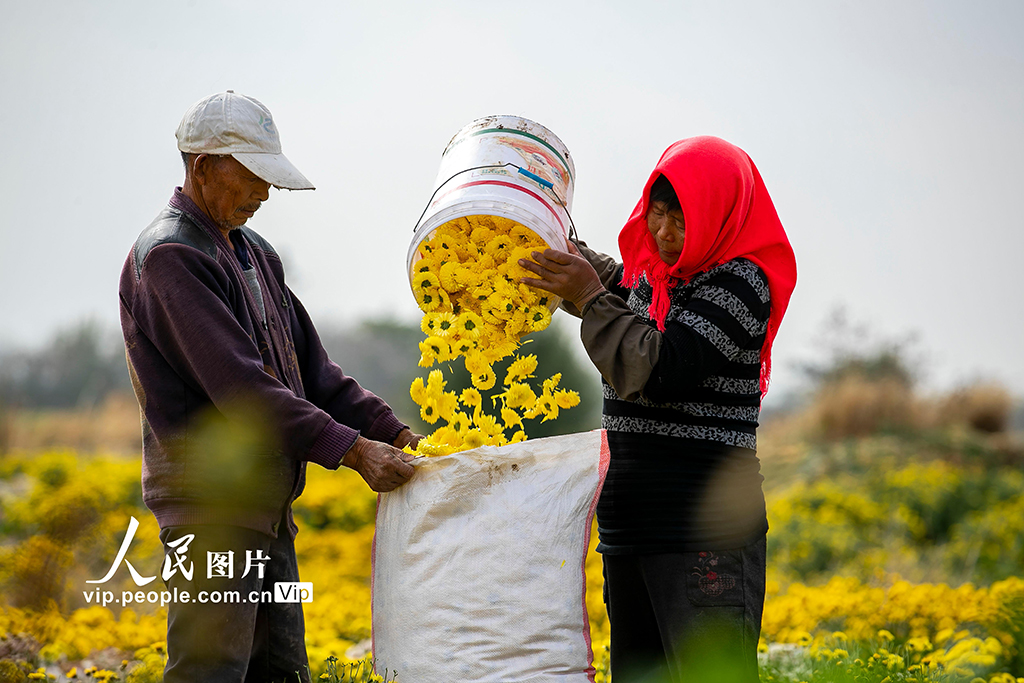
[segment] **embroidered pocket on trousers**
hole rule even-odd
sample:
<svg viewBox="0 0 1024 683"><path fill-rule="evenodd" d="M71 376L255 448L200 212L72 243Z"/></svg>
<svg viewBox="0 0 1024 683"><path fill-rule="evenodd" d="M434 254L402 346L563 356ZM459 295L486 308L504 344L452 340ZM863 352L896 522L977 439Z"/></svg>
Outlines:
<svg viewBox="0 0 1024 683"><path fill-rule="evenodd" d="M687 580L687 596L692 604L707 606L744 605L743 592L743 555L741 549L722 551L706 551L686 553L692 559Z"/></svg>

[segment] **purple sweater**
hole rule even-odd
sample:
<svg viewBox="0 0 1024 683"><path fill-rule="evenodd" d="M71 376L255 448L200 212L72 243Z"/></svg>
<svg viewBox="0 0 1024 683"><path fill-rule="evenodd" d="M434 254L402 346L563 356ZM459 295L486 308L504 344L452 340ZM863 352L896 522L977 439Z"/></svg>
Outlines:
<svg viewBox="0 0 1024 683"><path fill-rule="evenodd" d="M177 188L169 204L141 234L127 257L119 282L120 314L130 374L141 407L144 448L142 482L144 500L162 527L190 524L227 524L247 527L276 537L281 517L286 514L291 535L297 533L290 506L304 486L306 461L334 470L358 436L391 443L404 427L383 400L364 389L329 359L306 310L286 285L281 260L269 243L247 227L239 228L247 242L266 306L265 323L230 243L204 213Z"/></svg>

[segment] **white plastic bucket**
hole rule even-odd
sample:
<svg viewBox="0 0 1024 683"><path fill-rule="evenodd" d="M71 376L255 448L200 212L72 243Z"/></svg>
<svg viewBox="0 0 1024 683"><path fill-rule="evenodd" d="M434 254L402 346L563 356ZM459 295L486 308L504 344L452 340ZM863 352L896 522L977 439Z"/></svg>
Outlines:
<svg viewBox="0 0 1024 683"><path fill-rule="evenodd" d="M461 217L477 215L499 216L516 222L532 230L552 248L566 250L575 176L574 163L565 145L548 128L527 119L514 116L489 116L475 120L456 133L444 151L430 202L418 223L407 255L407 268L411 285L414 265L424 256L419 251L420 245L431 237L434 230L447 222Z"/></svg>

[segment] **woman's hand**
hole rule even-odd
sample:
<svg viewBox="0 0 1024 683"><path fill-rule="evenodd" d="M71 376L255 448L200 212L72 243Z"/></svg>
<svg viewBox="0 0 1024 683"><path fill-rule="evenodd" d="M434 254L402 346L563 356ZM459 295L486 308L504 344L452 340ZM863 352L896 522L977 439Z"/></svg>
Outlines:
<svg viewBox="0 0 1024 683"><path fill-rule="evenodd" d="M543 253L534 251L532 255L536 262L525 259L519 259L519 265L537 275L539 279L521 278L518 282L550 292L573 304L579 311L595 297L605 290L595 269L580 253L570 241L568 253L547 248Z"/></svg>

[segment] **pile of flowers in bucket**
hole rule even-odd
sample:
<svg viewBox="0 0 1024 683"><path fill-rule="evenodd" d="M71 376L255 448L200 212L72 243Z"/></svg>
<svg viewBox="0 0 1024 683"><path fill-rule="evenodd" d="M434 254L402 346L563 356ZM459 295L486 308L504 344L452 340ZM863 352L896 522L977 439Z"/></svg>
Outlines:
<svg viewBox="0 0 1024 683"><path fill-rule="evenodd" d="M412 289L423 314L421 329L427 337L420 344L421 368L462 359L473 385L459 393L445 390L447 383L441 370L431 370L426 380L417 376L409 392L420 409L421 416L428 424L445 423L418 444L417 455L444 455L485 445L502 445L526 440L523 419L556 420L560 410L576 406L580 400L577 392L559 388L560 373L541 381L539 394L533 381L537 363L536 355L516 355L498 388L494 364L517 353L522 336L545 329L550 324L552 307L558 302L551 294L519 283L519 278L532 276L518 261L548 247L532 230L505 218L484 215L459 218L440 226L418 248L421 258L413 264Z"/></svg>

